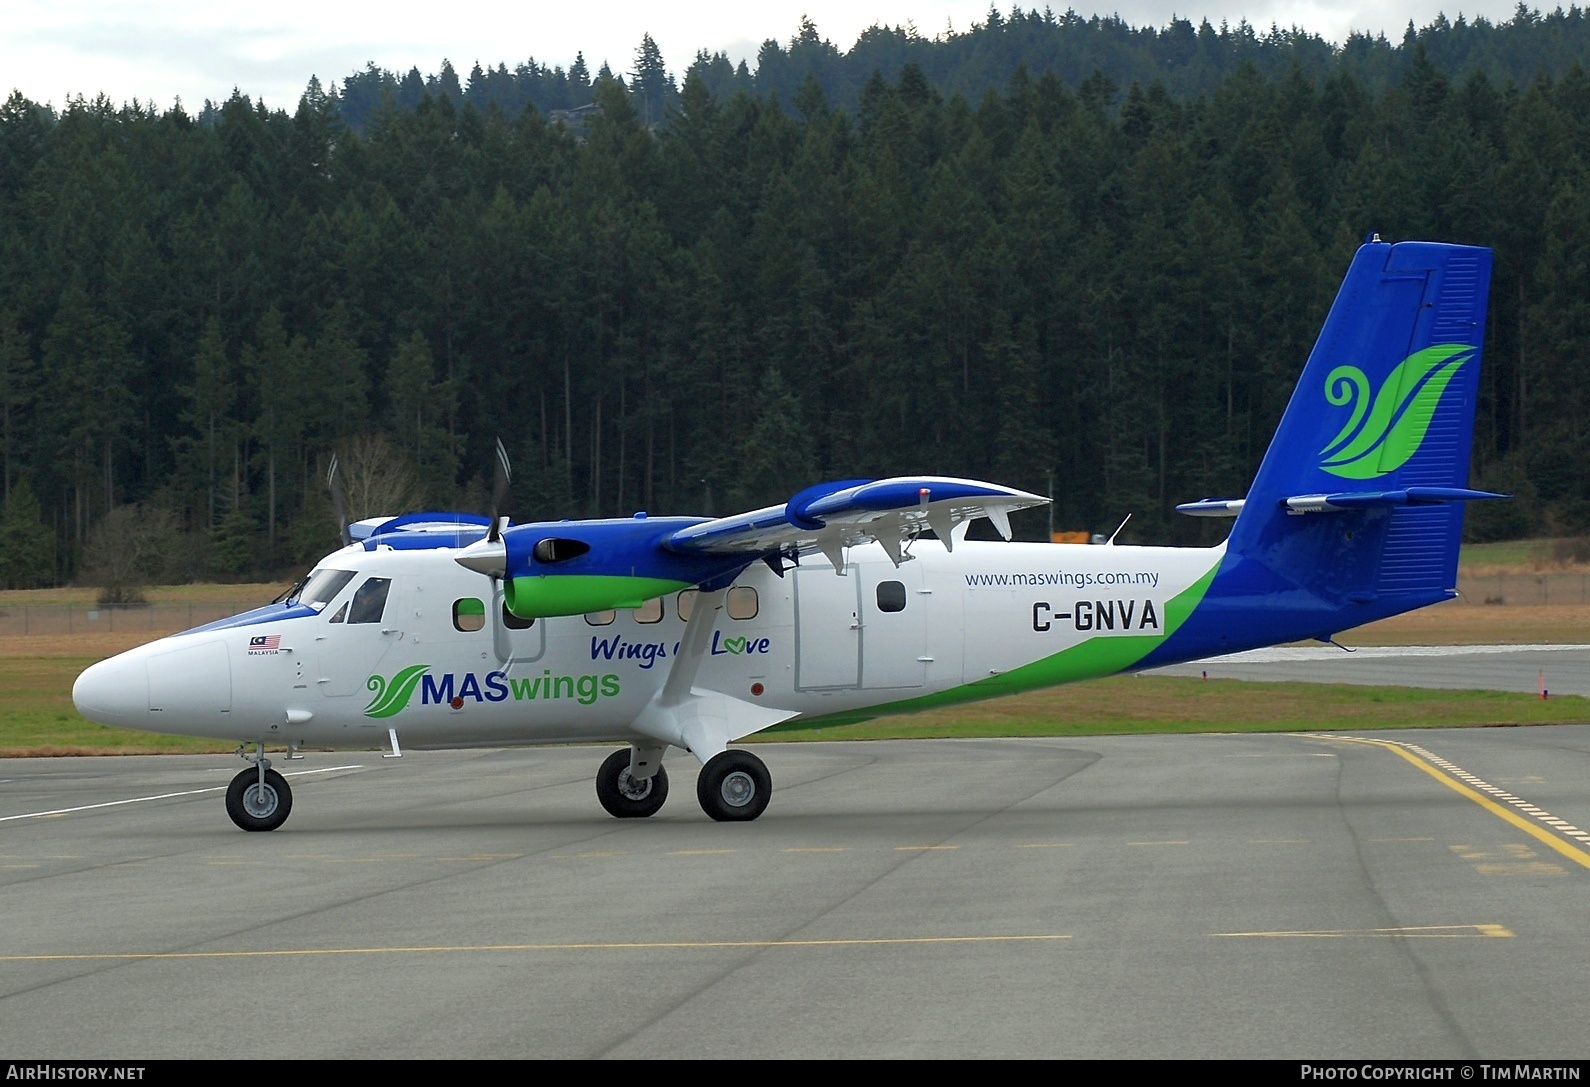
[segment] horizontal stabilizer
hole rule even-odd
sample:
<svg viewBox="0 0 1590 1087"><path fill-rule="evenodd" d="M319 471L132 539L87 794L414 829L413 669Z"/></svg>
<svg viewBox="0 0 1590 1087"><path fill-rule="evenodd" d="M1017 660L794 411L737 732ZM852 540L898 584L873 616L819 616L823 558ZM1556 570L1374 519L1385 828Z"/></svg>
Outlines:
<svg viewBox="0 0 1590 1087"><path fill-rule="evenodd" d="M1283 499L1283 505L1292 513L1333 512L1357 509L1426 505L1482 500L1505 499L1511 496L1496 493L1449 487L1409 487L1397 490L1304 495Z"/></svg>
<svg viewBox="0 0 1590 1087"><path fill-rule="evenodd" d="M1227 518L1238 516L1245 504L1245 499L1205 499L1199 501L1179 504L1175 507L1176 511L1190 516Z"/></svg>
<svg viewBox="0 0 1590 1087"><path fill-rule="evenodd" d="M831 483L805 489L785 504L689 526L668 536L663 546L678 553L792 555L823 552L839 569L841 549L870 541L882 542L892 559L900 554L900 545L930 530L951 549L953 528L964 522L986 516L1006 539L1010 538L1009 512L1046 503L1045 497L994 484L957 478L923 476Z"/></svg>

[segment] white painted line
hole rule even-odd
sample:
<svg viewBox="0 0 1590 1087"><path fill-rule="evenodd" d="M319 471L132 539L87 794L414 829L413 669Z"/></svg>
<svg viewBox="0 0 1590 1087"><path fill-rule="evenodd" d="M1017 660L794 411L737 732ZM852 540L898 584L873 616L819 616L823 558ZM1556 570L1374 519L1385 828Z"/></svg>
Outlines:
<svg viewBox="0 0 1590 1087"><path fill-rule="evenodd" d="M1390 659L1406 657L1438 657L1545 652L1590 652L1590 645L1581 644L1501 645L1358 647L1350 656L1358 659ZM1241 652L1208 659L1209 663L1242 663L1297 662L1324 660L1348 660L1349 655L1334 647L1275 647Z"/></svg>
<svg viewBox="0 0 1590 1087"><path fill-rule="evenodd" d="M201 788L200 789L167 793L53 810L0 817L0 822L36 818L48 817L150 801L203 794L226 790L227 786ZM352 770L363 769L362 765L349 765L321 769L297 771L283 776L292 777L327 773L342 770Z"/></svg>
<svg viewBox="0 0 1590 1087"><path fill-rule="evenodd" d="M23 819L49 817L95 809L112 807L141 802L222 791L228 788L223 786L148 796L68 808L0 817L0 822Z"/></svg>

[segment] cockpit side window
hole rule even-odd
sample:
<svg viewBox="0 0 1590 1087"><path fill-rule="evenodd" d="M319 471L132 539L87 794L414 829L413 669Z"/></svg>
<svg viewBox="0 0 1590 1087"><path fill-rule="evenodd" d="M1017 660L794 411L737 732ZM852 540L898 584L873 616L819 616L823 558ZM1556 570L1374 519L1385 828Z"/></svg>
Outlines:
<svg viewBox="0 0 1590 1087"><path fill-rule="evenodd" d="M354 572L327 568L315 571L310 575L298 593L297 602L322 610L355 576Z"/></svg>
<svg viewBox="0 0 1590 1087"><path fill-rule="evenodd" d="M345 622L349 608L349 603L345 601L337 610L329 622L335 624Z"/></svg>
<svg viewBox="0 0 1590 1087"><path fill-rule="evenodd" d="M372 577L365 581L354 594L348 619L348 624L376 623L381 620L391 585L389 578Z"/></svg>

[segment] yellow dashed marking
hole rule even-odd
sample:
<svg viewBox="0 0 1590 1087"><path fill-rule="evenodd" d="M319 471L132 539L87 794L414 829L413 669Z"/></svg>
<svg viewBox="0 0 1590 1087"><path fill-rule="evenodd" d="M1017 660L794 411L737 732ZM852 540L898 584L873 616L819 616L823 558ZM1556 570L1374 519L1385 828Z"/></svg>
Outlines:
<svg viewBox="0 0 1590 1087"><path fill-rule="evenodd" d="M960 846L952 845L915 845L911 846L900 846L894 847L895 851L941 851L956 850Z"/></svg>
<svg viewBox="0 0 1590 1087"><path fill-rule="evenodd" d="M1498 923L1468 925L1399 927L1362 930L1326 930L1270 931L1215 933L1210 935L1222 937L1295 937L1318 938L1370 937L1437 938L1513 937L1514 933Z"/></svg>
<svg viewBox="0 0 1590 1087"><path fill-rule="evenodd" d="M1536 860L1537 854L1527 845L1520 843L1505 843L1499 847L1502 857L1498 858L1498 854L1466 845L1453 845L1448 848L1465 860L1480 862L1473 865L1476 871L1484 875L1564 875L1567 871L1559 865Z"/></svg>
<svg viewBox="0 0 1590 1087"><path fill-rule="evenodd" d="M848 847L790 847L781 851L788 853L833 853L849 851Z"/></svg>
<svg viewBox="0 0 1590 1087"><path fill-rule="evenodd" d="M1474 864L1474 868L1482 875L1565 875L1566 871L1561 865L1540 861L1531 862L1485 863Z"/></svg>
<svg viewBox="0 0 1590 1087"><path fill-rule="evenodd" d="M739 851L735 849L701 849L699 850L686 850L672 851L667 855L682 856L708 855L731 854Z"/></svg>
<svg viewBox="0 0 1590 1087"><path fill-rule="evenodd" d="M1167 841L1133 841L1125 844L1136 846L1152 846L1175 845L1189 845L1191 841L1179 840L1169 840Z"/></svg>
<svg viewBox="0 0 1590 1087"><path fill-rule="evenodd" d="M1446 760L1430 755L1428 761L1410 750L1414 745L1367 738L1300 734L1312 739L1373 745L1393 752L1455 791L1543 843L1583 867L1590 869L1590 853L1554 834L1536 821L1527 819L1443 771L1445 766L1455 773L1461 770ZM1527 810L1533 806L1520 803Z"/></svg>
<svg viewBox="0 0 1590 1087"><path fill-rule="evenodd" d="M743 941L600 942L493 945L394 946L388 947L253 950L243 951L47 954L0 956L0 962L113 960L250 958L351 955L602 950L630 951L639 950L755 949L991 943L1046 942L1072 939L1071 934L1031 934L1024 935L962 936Z"/></svg>
<svg viewBox="0 0 1590 1087"><path fill-rule="evenodd" d="M451 862L465 862L488 861L502 859L521 859L525 854L477 854L464 856L445 856L434 858L438 861Z"/></svg>
<svg viewBox="0 0 1590 1087"><path fill-rule="evenodd" d="M1053 843L1030 843L1017 845L1016 848L1056 848L1069 847L1074 844L1070 842L1057 842Z"/></svg>

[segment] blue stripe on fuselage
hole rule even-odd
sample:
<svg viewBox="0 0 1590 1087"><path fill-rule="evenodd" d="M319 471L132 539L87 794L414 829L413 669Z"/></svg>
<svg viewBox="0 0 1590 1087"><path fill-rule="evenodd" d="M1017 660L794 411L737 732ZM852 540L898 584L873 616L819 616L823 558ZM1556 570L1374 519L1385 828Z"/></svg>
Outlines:
<svg viewBox="0 0 1590 1087"><path fill-rule="evenodd" d="M1374 594L1368 599L1331 601L1295 584L1264 565L1229 551L1204 597L1178 629L1130 669L1136 671L1289 642L1327 638L1351 628L1451 598L1449 590Z"/></svg>
<svg viewBox="0 0 1590 1087"><path fill-rule="evenodd" d="M235 628L320 615L319 610L308 605L293 603L271 604L186 630L181 634L188 634Z"/></svg>

